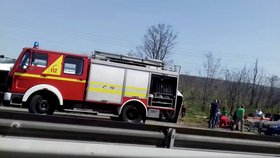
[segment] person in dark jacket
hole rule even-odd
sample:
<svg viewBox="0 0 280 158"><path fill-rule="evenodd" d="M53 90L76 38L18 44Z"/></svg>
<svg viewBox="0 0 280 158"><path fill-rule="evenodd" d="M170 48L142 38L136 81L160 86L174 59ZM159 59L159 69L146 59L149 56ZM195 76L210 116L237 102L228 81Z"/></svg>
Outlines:
<svg viewBox="0 0 280 158"><path fill-rule="evenodd" d="M236 119L237 121L237 116L236 115L237 109L236 109L233 114L232 116L233 122L232 126L231 127L232 132L233 130L238 130L239 128L238 124L235 125ZM238 106L237 108L239 108ZM234 129L234 128L235 128L236 129Z"/></svg>
<svg viewBox="0 0 280 158"><path fill-rule="evenodd" d="M212 103L211 104L210 113L209 128L215 128L217 117L219 108L219 104L217 100L216 100Z"/></svg>

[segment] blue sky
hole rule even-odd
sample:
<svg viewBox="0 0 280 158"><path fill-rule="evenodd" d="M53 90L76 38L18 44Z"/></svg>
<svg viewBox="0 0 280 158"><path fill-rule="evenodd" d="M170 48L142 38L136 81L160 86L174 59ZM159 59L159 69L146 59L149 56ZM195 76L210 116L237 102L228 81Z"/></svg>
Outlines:
<svg viewBox="0 0 280 158"><path fill-rule="evenodd" d="M193 75L197 75L202 68L205 53L212 52L214 56L222 58L222 67L230 69L238 69L246 65L251 66L258 57L259 64L263 66L266 73L280 75L280 8L280 0L234 0L230 1L220 0L106 0L0 0L0 54L16 58L23 47L31 47L34 41L40 41L40 48L78 53L88 53L95 50L101 50L120 54L121 53L125 54L134 49L142 43L143 37L148 27L160 23L171 25L178 34L177 43L173 50L174 54L171 57L176 63L182 66L182 72L186 72Z"/></svg>

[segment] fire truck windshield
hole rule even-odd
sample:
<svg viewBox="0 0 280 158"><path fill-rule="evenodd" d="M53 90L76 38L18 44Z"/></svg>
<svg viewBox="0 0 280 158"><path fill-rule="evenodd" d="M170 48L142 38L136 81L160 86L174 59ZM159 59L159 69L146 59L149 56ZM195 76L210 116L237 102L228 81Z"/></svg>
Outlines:
<svg viewBox="0 0 280 158"><path fill-rule="evenodd" d="M30 52L25 52L24 56L23 56L21 61L20 64L20 68L26 69L28 65L30 58Z"/></svg>

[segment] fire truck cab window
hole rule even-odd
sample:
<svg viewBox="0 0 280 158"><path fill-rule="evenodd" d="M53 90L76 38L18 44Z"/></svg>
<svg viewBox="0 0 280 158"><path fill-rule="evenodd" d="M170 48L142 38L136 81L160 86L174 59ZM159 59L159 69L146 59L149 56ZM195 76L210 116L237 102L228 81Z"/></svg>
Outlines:
<svg viewBox="0 0 280 158"><path fill-rule="evenodd" d="M79 58L70 57L66 57L64 61L64 73L66 74L81 75L83 71L83 59Z"/></svg>
<svg viewBox="0 0 280 158"><path fill-rule="evenodd" d="M30 52L25 52L25 53L22 58L20 64L20 68L26 69L28 66L30 58Z"/></svg>
<svg viewBox="0 0 280 158"><path fill-rule="evenodd" d="M32 57L32 66L42 67L46 67L47 65L48 58L48 54L34 53Z"/></svg>

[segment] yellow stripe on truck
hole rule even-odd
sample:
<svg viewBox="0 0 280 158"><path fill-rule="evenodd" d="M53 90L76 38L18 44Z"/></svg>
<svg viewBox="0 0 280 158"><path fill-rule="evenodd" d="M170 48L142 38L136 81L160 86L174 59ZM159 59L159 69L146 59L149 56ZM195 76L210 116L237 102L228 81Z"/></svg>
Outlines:
<svg viewBox="0 0 280 158"><path fill-rule="evenodd" d="M91 81L90 83L91 85L95 85L106 86L104 85L108 86L112 86L118 88L122 88L123 86L119 84L114 84L102 82ZM124 88L129 89L142 91L146 91L147 89L148 88L143 88L131 86L127 86Z"/></svg>
<svg viewBox="0 0 280 158"><path fill-rule="evenodd" d="M91 92L101 93L112 94L121 95L122 93L122 91L120 90L116 90L108 89L100 88L90 87L87 89Z"/></svg>
<svg viewBox="0 0 280 158"><path fill-rule="evenodd" d="M93 87L89 87L89 91L99 93L115 94L119 95L123 92L122 91L117 89L122 89L123 86L119 84L114 84L102 82L91 81L90 84L90 86L95 86ZM138 87L130 86L126 86L125 88L125 92L124 96L129 97L135 97L146 98L146 94L147 88ZM108 87L109 87L118 88L116 89L108 89Z"/></svg>
<svg viewBox="0 0 280 158"><path fill-rule="evenodd" d="M106 89L102 88L90 87L89 86L88 91L98 93L113 94L117 95L121 95L123 93L121 92L123 91L119 90ZM144 93L129 92L127 92L129 91L125 92L125 96L130 97L138 97L145 98L146 96L146 94Z"/></svg>
<svg viewBox="0 0 280 158"><path fill-rule="evenodd" d="M131 86L126 86L126 89L130 89L142 91L146 91L148 89L146 88L142 88Z"/></svg>
<svg viewBox="0 0 280 158"><path fill-rule="evenodd" d="M16 76L20 76L34 78L46 79L55 80L65 81L74 82L84 83L87 81L85 80L81 80L68 78L53 76L45 76L33 74L24 73L20 73L16 72L15 74Z"/></svg>
<svg viewBox="0 0 280 158"><path fill-rule="evenodd" d="M132 92L127 91L126 93L125 91L125 96L130 97L136 97L145 98L146 97L146 93L142 93Z"/></svg>
<svg viewBox="0 0 280 158"><path fill-rule="evenodd" d="M124 86L117 84L113 84L101 82L91 81L90 84L93 85L106 86L112 86L117 88L121 88Z"/></svg>

